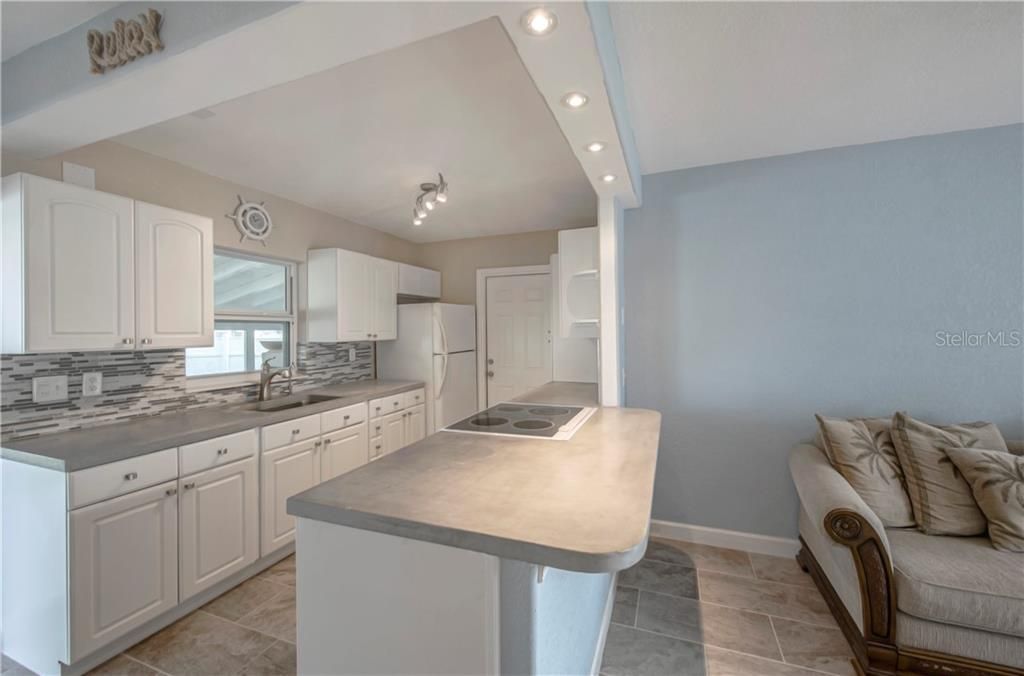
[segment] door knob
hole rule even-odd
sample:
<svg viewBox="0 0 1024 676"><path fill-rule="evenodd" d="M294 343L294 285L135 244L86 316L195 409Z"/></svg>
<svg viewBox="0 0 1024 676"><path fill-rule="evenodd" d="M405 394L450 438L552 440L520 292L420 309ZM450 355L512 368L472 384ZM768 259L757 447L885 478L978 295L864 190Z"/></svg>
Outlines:
<svg viewBox="0 0 1024 676"><path fill-rule="evenodd" d="M489 365L493 365L494 364L494 360L493 358L489 358L488 357L487 362Z"/></svg>
<svg viewBox="0 0 1024 676"><path fill-rule="evenodd" d="M494 373L493 371L489 371L488 370L487 375L489 378L493 378L495 374Z"/></svg>

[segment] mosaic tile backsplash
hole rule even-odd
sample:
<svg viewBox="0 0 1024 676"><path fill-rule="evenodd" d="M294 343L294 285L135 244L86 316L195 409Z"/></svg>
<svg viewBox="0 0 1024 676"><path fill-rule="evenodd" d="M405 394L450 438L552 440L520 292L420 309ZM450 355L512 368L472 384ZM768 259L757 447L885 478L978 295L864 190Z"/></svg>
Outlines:
<svg viewBox="0 0 1024 676"><path fill-rule="evenodd" d="M137 352L82 352L39 354L0 355L0 437L4 441L109 424L147 416L240 402L257 398L258 386L254 384L227 389L201 392L187 392L184 349ZM374 378L374 342L353 343L299 343L297 353L297 375L292 382L295 390ZM32 378L53 375L68 375L68 400L42 404L32 402ZM103 373L102 395L85 398L81 397L83 372ZM286 389L286 384L273 385L276 395ZM356 348L355 360L349 361L348 348Z"/></svg>

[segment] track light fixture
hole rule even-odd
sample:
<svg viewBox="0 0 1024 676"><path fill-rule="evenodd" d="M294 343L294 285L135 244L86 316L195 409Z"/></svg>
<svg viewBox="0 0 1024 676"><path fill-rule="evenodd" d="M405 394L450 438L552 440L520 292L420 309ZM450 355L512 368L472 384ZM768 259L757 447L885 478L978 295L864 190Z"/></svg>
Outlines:
<svg viewBox="0 0 1024 676"><path fill-rule="evenodd" d="M422 225L423 221L427 216L429 212L434 210L438 204L445 204L448 200L448 185L442 174L439 173L437 183L429 182L420 184L420 188L421 192L416 199L413 211L414 216L413 221L413 225L417 226Z"/></svg>

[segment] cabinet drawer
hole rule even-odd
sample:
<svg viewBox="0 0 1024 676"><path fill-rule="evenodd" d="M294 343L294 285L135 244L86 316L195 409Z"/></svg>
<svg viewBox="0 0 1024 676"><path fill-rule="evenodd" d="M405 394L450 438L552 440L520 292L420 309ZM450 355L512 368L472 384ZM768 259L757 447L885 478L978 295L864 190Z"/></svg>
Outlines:
<svg viewBox="0 0 1024 676"><path fill-rule="evenodd" d="M179 448L179 458L180 474L184 476L249 457L255 453L257 445L257 430L253 429L183 446Z"/></svg>
<svg viewBox="0 0 1024 676"><path fill-rule="evenodd" d="M276 424L263 427L261 433L262 449L265 451L318 436L320 432L320 413Z"/></svg>
<svg viewBox="0 0 1024 676"><path fill-rule="evenodd" d="M370 401L370 418L382 416L397 411L402 410L405 406L405 393L376 399Z"/></svg>
<svg viewBox="0 0 1024 676"><path fill-rule="evenodd" d="M369 440L369 460L372 461L384 456L384 444L383 437L377 436L379 437L374 437Z"/></svg>
<svg viewBox="0 0 1024 676"><path fill-rule="evenodd" d="M176 479L178 475L178 448L171 448L166 450L74 472L68 475L69 509L73 509L125 494L163 482Z"/></svg>
<svg viewBox="0 0 1024 676"><path fill-rule="evenodd" d="M410 391L403 394L404 400L404 408L410 408L417 405L421 405L425 403L425 389L422 388Z"/></svg>
<svg viewBox="0 0 1024 676"><path fill-rule="evenodd" d="M368 433L371 438L381 436L384 428L382 418L377 418L370 421L369 425L369 429Z"/></svg>
<svg viewBox="0 0 1024 676"><path fill-rule="evenodd" d="M350 426L363 422L367 419L367 403L365 402L326 412L321 414L321 433L324 433Z"/></svg>

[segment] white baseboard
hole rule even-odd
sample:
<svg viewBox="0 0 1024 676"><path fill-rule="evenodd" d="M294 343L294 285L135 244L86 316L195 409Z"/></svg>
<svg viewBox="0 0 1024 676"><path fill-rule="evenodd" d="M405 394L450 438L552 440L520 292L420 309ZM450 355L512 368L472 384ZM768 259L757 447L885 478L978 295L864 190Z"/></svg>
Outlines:
<svg viewBox="0 0 1024 676"><path fill-rule="evenodd" d="M768 555L784 557L796 556L800 548L799 540L764 535L651 519L650 534L656 536Z"/></svg>

